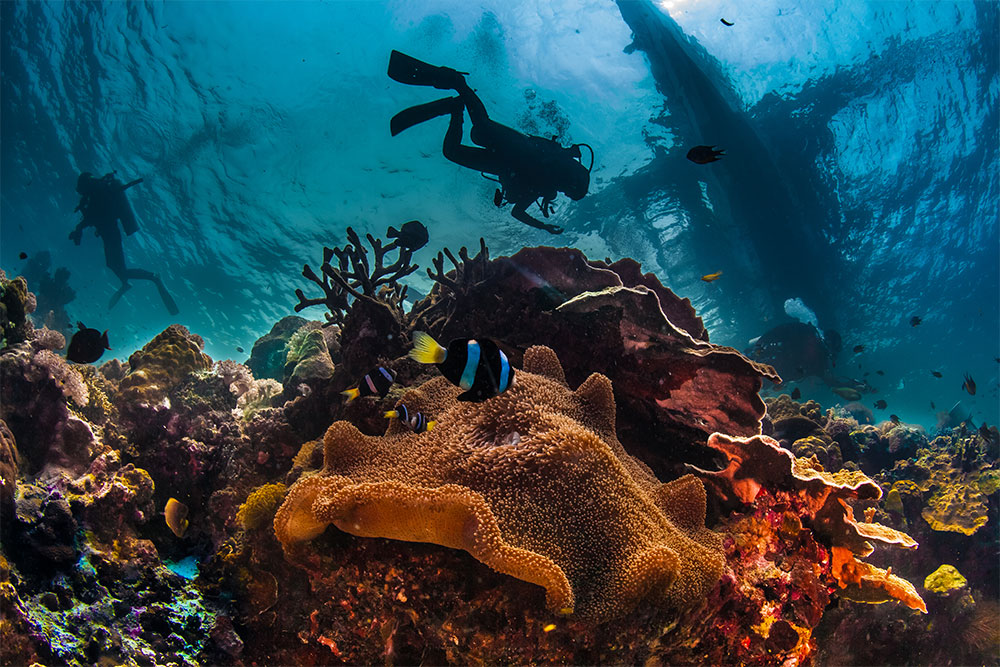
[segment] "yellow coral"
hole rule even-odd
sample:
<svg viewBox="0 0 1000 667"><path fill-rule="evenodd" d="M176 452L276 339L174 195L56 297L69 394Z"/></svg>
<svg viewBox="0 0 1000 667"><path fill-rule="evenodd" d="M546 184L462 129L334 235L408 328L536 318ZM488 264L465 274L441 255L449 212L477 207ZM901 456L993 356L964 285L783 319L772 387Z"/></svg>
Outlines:
<svg viewBox="0 0 1000 667"><path fill-rule="evenodd" d="M615 407L610 380L600 374L591 375L575 392L568 389L558 359L549 348L533 347L525 353L523 370L510 390L481 404L457 402L459 389L439 377L402 396L407 406L439 417L439 427L416 435L393 421L384 437L367 437L346 421L333 423L325 437L325 464L321 472L296 482L274 520L275 532L286 548L319 535L330 524L355 535L427 542L465 550L493 569L545 587L549 609L601 618L623 613L644 598L680 605L702 599L721 576L724 562L720 538L704 527L706 495L702 482L689 475L664 486L644 465L625 453L615 435Z"/></svg>
<svg viewBox="0 0 1000 667"><path fill-rule="evenodd" d="M277 509L284 497L286 490L285 485L280 483L262 485L254 490L238 510L236 518L246 530L255 530L272 520Z"/></svg>
<svg viewBox="0 0 1000 667"><path fill-rule="evenodd" d="M954 566L943 564L931 574L927 576L924 582L924 588L932 592L942 594L947 593L953 590L964 588L967 584L967 581Z"/></svg>
<svg viewBox="0 0 1000 667"><path fill-rule="evenodd" d="M209 370L213 360L201 351L205 343L200 337L192 334L183 325L173 324L155 337L140 350L129 356L130 371L121 381L119 386L122 398L127 402L154 405L163 401L169 391L192 371Z"/></svg>

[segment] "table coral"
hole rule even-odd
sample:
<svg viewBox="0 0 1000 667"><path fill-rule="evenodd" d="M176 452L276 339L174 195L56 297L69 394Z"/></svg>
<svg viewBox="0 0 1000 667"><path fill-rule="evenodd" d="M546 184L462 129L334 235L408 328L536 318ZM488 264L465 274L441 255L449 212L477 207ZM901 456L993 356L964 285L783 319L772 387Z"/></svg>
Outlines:
<svg viewBox="0 0 1000 667"><path fill-rule="evenodd" d="M213 361L201 351L205 344L200 337L192 334L183 325L173 324L155 337L140 350L129 356L130 372L120 381L120 400L129 405L139 405L154 406L163 401L170 389L186 377L188 373L199 370L209 370Z"/></svg>
<svg viewBox="0 0 1000 667"><path fill-rule="evenodd" d="M319 535L330 523L354 535L436 543L465 550L494 569L545 587L548 609L602 619L628 611L644 598L681 606L701 600L718 580L723 566L720 538L704 527L705 497L703 485L692 475L661 485L645 466L625 453L615 435L615 407L610 380L594 373L573 392L567 387L562 367L552 350L538 346L525 351L524 369L511 389L483 404L456 402L457 389L439 377L404 395L401 402L438 417L439 425L432 431L415 435L393 421L384 437L366 437L346 421L332 424L325 437L324 467L321 473L301 479L292 487L274 522L276 534L287 549Z"/></svg>

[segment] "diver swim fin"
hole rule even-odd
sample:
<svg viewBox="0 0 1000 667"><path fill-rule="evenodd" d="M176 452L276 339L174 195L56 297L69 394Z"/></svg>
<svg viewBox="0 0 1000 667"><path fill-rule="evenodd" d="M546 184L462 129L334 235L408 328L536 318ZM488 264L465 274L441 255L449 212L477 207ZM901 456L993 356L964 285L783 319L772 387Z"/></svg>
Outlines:
<svg viewBox="0 0 1000 667"><path fill-rule="evenodd" d="M415 125L439 116L452 113L457 105L461 106L461 99L457 97L448 97L407 108L393 116L390 122L391 135L395 136L401 132Z"/></svg>
<svg viewBox="0 0 1000 667"><path fill-rule="evenodd" d="M416 85L433 86L440 89L453 89L463 81L463 76L469 74L465 72L460 72L451 68L434 66L392 49L387 74L395 81L409 85Z"/></svg>
<svg viewBox="0 0 1000 667"><path fill-rule="evenodd" d="M175 316L179 313L179 309L176 303L172 297L167 291L159 275L156 275L153 281L168 312L171 316Z"/></svg>
<svg viewBox="0 0 1000 667"><path fill-rule="evenodd" d="M109 310L113 309L115 305L119 302L123 295L131 288L131 283L125 282L117 292L113 295L109 301L108 306Z"/></svg>

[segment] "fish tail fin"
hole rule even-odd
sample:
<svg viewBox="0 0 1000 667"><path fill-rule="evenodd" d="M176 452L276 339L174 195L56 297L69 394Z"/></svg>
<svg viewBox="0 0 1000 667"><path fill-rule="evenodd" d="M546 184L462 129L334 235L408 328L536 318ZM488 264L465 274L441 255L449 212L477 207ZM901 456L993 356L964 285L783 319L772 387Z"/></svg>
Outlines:
<svg viewBox="0 0 1000 667"><path fill-rule="evenodd" d="M386 236L392 238L398 238L400 233L397 229L392 226L389 226L387 231Z"/></svg>
<svg viewBox="0 0 1000 667"><path fill-rule="evenodd" d="M384 417L387 418L394 418L398 416L398 412L395 410L391 410L384 412Z"/></svg>
<svg viewBox="0 0 1000 667"><path fill-rule="evenodd" d="M104 349L111 350L109 343L108 336L108 332L109 331L105 330L102 335L101 342Z"/></svg>
<svg viewBox="0 0 1000 667"><path fill-rule="evenodd" d="M437 423L437 421L436 420L432 420L427 422L426 427L426 431L428 431L432 430Z"/></svg>
<svg viewBox="0 0 1000 667"><path fill-rule="evenodd" d="M447 350L439 344L427 333L422 331L418 331L413 333L413 339L414 347L409 353L409 357L420 363L429 364L435 364L442 363L445 359L447 355Z"/></svg>
<svg viewBox="0 0 1000 667"><path fill-rule="evenodd" d="M357 387L340 392L347 398L346 402L349 403L359 397L360 393L360 389Z"/></svg>

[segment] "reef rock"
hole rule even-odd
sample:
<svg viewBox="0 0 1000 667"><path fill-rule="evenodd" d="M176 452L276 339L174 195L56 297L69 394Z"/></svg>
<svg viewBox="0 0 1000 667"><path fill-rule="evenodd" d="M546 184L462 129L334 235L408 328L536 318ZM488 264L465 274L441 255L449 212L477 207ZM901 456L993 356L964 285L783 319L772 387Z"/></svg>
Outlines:
<svg viewBox="0 0 1000 667"><path fill-rule="evenodd" d="M433 543L464 550L496 570L544 587L549 610L603 619L629 611L643 598L680 607L702 600L717 582L725 565L720 538L704 527L705 493L701 482L691 475L662 485L643 464L624 452L615 434L615 406L610 380L596 372L571 392L554 351L534 346L524 353L524 367L509 390L479 405L456 401L459 389L438 377L403 395L402 402L439 420L433 431L414 435L394 420L384 437L365 436L347 422L334 422L325 435L324 469L295 483L273 521L277 536L289 552L300 542L317 537L330 523L353 535Z"/></svg>
<svg viewBox="0 0 1000 667"><path fill-rule="evenodd" d="M904 533L869 520L856 521L849 501L878 501L882 495L880 487L860 471L842 470L835 473L826 472L815 458L807 459L797 458L770 437L734 438L715 433L709 438L708 446L724 454L728 461L727 466L718 472L689 467L708 482L722 499L750 505L762 491L786 499L806 524L830 545L833 577L841 587L840 596L856 601L878 603L895 600L926 613L926 606L913 585L888 571L876 567L855 558L869 556L874 550L872 542L909 548L918 547L917 542Z"/></svg>
<svg viewBox="0 0 1000 667"><path fill-rule="evenodd" d="M192 371L211 369L212 359L202 352L205 343L200 336L192 334L182 325L173 324L155 337L141 349L129 357L130 370L119 384L119 400L128 406L156 406L164 400L171 389L179 383Z"/></svg>

